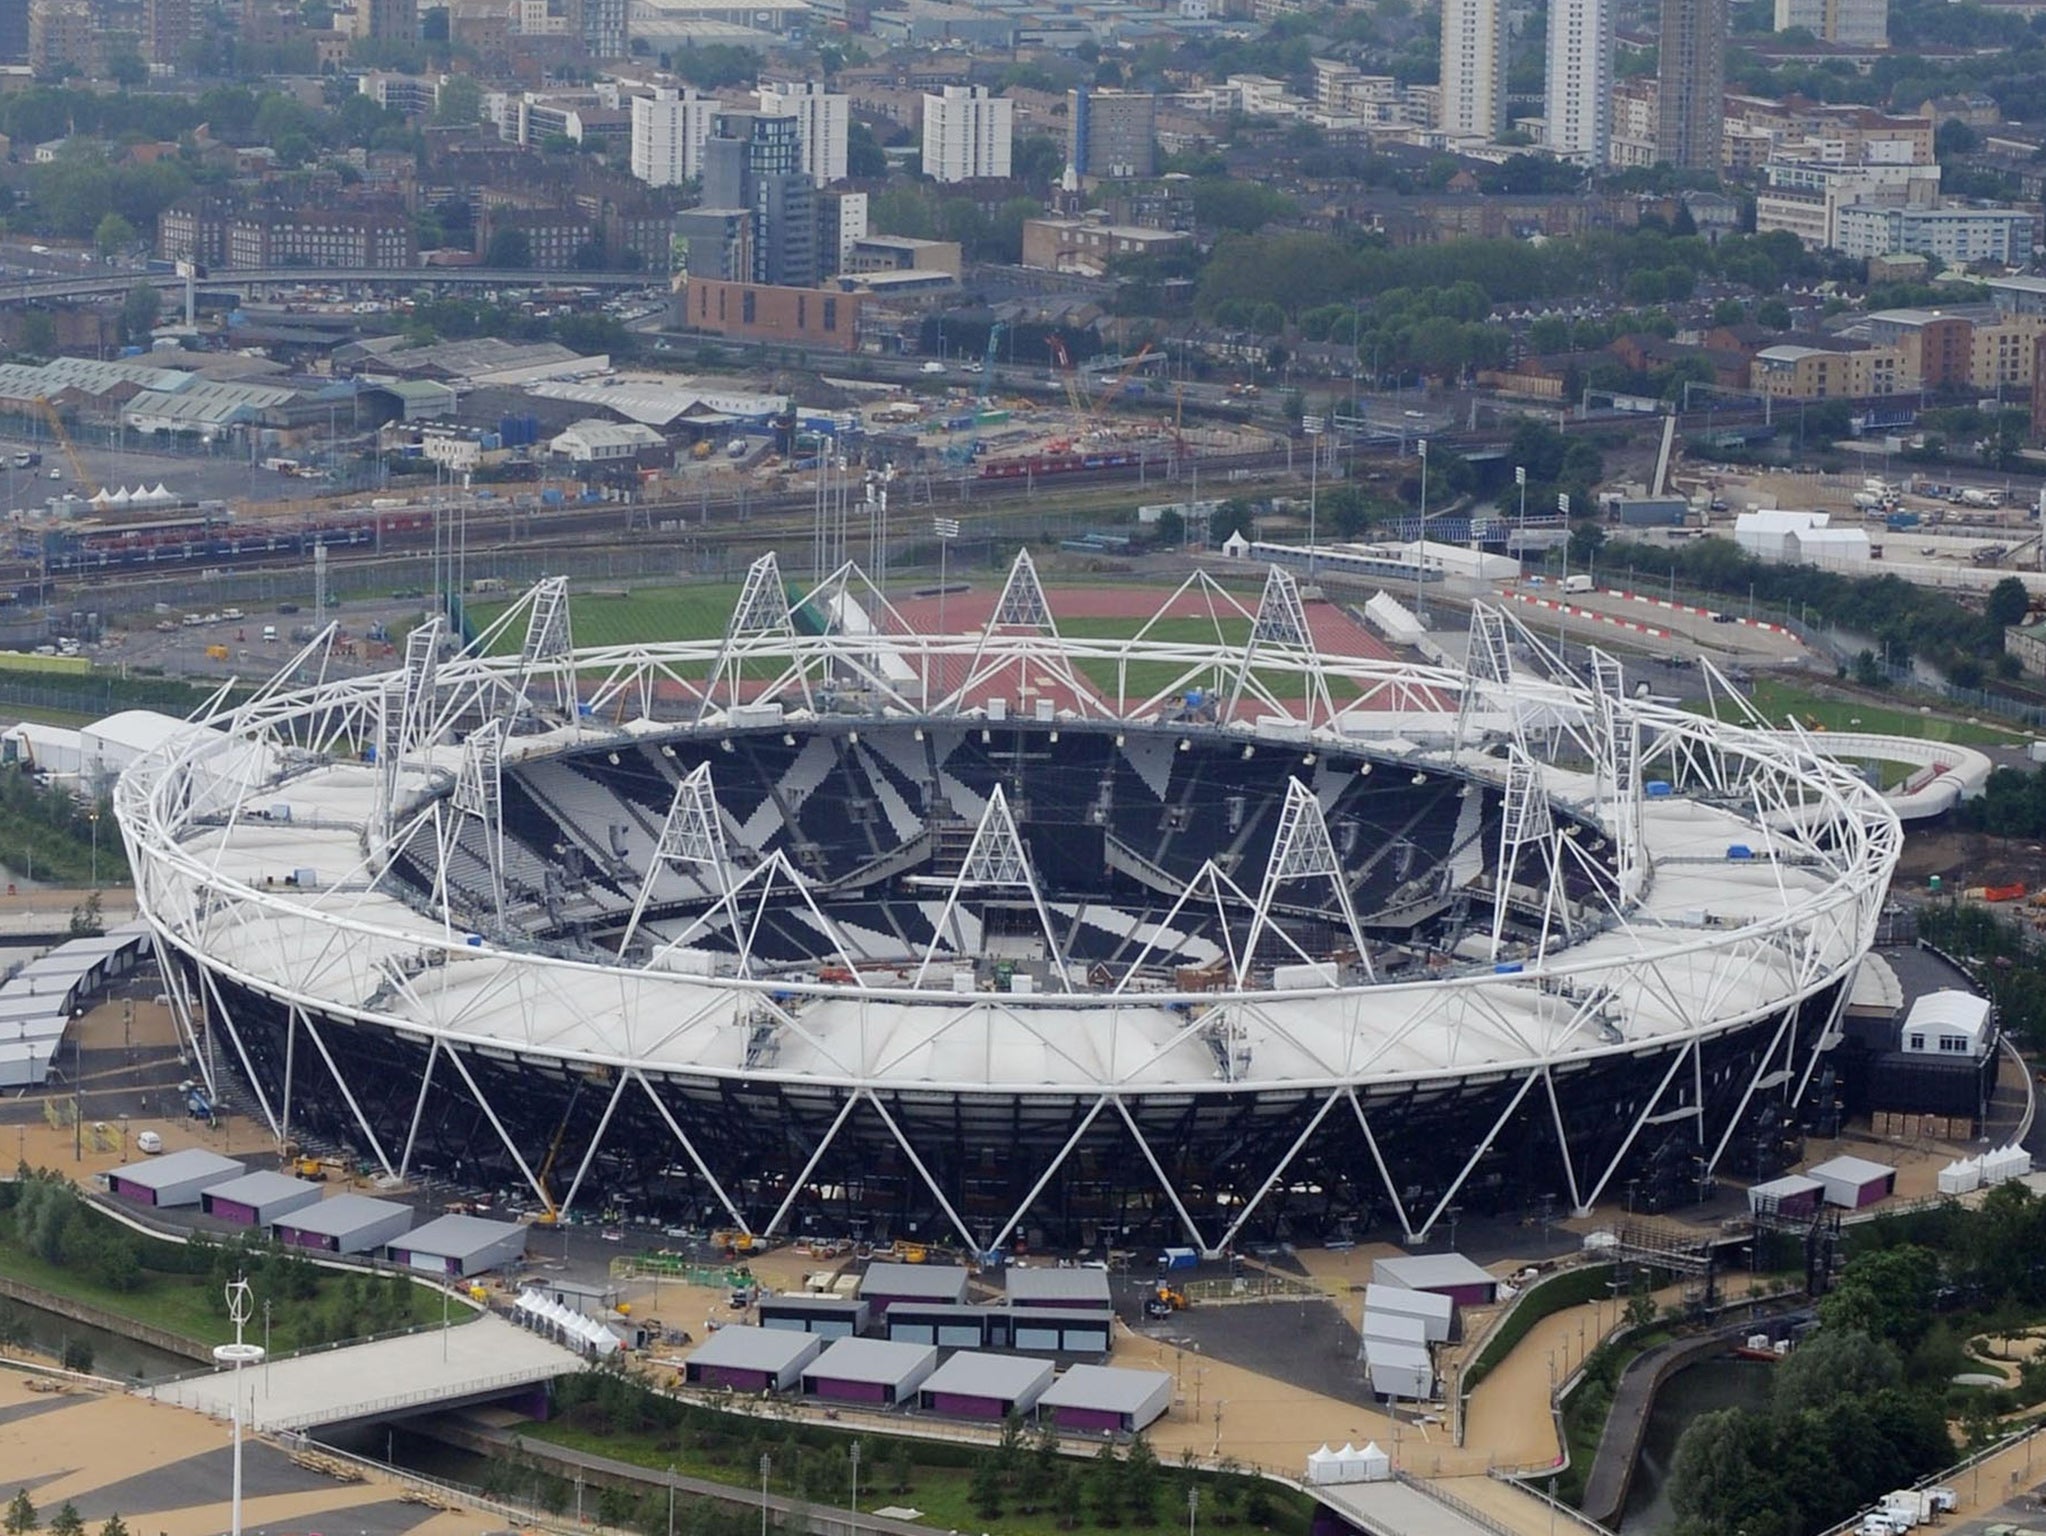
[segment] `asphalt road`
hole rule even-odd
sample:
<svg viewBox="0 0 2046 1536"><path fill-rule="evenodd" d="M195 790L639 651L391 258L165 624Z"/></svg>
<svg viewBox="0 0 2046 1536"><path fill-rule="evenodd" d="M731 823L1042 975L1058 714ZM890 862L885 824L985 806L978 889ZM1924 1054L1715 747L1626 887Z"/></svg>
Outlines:
<svg viewBox="0 0 2046 1536"><path fill-rule="evenodd" d="M81 484L61 448L46 434L0 433L0 453L6 460L0 479L9 512L39 507L68 493L86 500L99 489L154 487L159 484L185 500L286 500L305 487L302 483L234 458L150 451L145 439L131 438L126 450L74 443L90 483ZM42 463L34 468L15 468L12 455L24 448L42 453Z"/></svg>

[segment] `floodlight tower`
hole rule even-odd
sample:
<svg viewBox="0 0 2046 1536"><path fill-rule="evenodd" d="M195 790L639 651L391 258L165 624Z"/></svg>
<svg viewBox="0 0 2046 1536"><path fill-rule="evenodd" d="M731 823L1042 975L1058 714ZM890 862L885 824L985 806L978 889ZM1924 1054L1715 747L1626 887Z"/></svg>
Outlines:
<svg viewBox="0 0 2046 1536"><path fill-rule="evenodd" d="M216 1346L212 1353L217 1364L232 1367L234 1396L232 1418L233 1436L231 1524L229 1536L242 1536L242 1449L243 1429L241 1376L244 1366L260 1362L266 1353L262 1346L243 1342L243 1330L252 1313L251 1289L245 1279L239 1277L225 1287L227 1308L237 1334L233 1343Z"/></svg>

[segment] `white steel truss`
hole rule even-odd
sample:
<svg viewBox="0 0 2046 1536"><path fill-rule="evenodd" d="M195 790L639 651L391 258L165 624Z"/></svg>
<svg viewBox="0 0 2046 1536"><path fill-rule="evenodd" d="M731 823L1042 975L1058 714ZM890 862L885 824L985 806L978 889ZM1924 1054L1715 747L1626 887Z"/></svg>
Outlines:
<svg viewBox="0 0 2046 1536"><path fill-rule="evenodd" d="M1491 957L1496 962L1500 957L1506 922L1516 885L1531 884L1538 903L1538 937L1533 951L1537 956L1547 954L1554 924L1568 934L1568 903L1556 852L1557 838L1537 768L1517 747L1509 756L1494 887ZM1521 861L1531 851L1539 861L1531 882L1522 877Z"/></svg>
<svg viewBox="0 0 2046 1536"><path fill-rule="evenodd" d="M558 720L573 721L577 714L576 676L567 579L563 577L545 577L533 588L521 650L517 695L524 704L537 707L541 702L533 697L536 685L546 686L545 704Z"/></svg>
<svg viewBox="0 0 2046 1536"><path fill-rule="evenodd" d="M672 867L693 869L719 899L728 896L730 888L728 857L709 763L700 764L679 782L651 856L628 922L618 946L621 955L629 949L663 868Z"/></svg>
<svg viewBox="0 0 2046 1536"><path fill-rule="evenodd" d="M1251 929L1238 959L1236 980L1239 987L1245 984L1260 941L1274 925L1272 913L1282 886L1295 881L1317 881L1327 883L1350 939L1356 962L1368 979L1376 976L1352 903L1348 877L1335 850L1322 811L1311 790L1298 779L1289 779L1262 887L1254 907Z"/></svg>
<svg viewBox="0 0 2046 1536"><path fill-rule="evenodd" d="M1233 678L1222 720L1233 720L1251 679L1267 657L1282 656L1296 663L1303 689L1301 705L1304 718L1312 725L1335 717L1325 674L1297 583L1289 572L1276 565L1269 568L1249 639Z"/></svg>
<svg viewBox="0 0 2046 1536"><path fill-rule="evenodd" d="M1046 956L1064 991L1072 991L1072 981L1058 934L1052 924L1002 788L998 783L991 791L988 802L960 868L949 886L941 914L934 926L934 935L910 984L920 988L941 946L947 944L954 955L967 955L972 951L958 925L959 904L969 890L1020 890L1028 896L1046 945Z"/></svg>
<svg viewBox="0 0 2046 1536"><path fill-rule="evenodd" d="M435 897L444 910L451 898L447 871L465 821L473 821L480 827L494 916L499 930L504 926L505 910L502 780L506 727L502 717L495 717L478 727L464 743L460 767L450 804L454 814L442 822Z"/></svg>
<svg viewBox="0 0 2046 1536"><path fill-rule="evenodd" d="M699 704L698 719L713 706L723 688L727 705L740 702L742 681L749 653L759 648L759 641L773 644L794 638L795 625L775 553L770 551L752 562L726 627L723 642ZM799 678L807 696L807 673Z"/></svg>

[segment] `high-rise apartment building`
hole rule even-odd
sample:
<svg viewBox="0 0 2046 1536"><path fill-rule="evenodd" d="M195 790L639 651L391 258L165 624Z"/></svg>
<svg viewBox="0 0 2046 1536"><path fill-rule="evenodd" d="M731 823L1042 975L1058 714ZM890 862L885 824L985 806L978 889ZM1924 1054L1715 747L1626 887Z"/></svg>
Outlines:
<svg viewBox="0 0 2046 1536"><path fill-rule="evenodd" d="M797 118L747 112L725 112L715 117L713 135L703 144L703 209L744 209L750 217L751 281L764 285L808 287L818 280L816 189L804 169Z"/></svg>
<svg viewBox="0 0 2046 1536"><path fill-rule="evenodd" d="M29 56L29 0L0 0L0 64L26 64Z"/></svg>
<svg viewBox="0 0 2046 1536"><path fill-rule="evenodd" d="M1443 0L1442 11L1440 128L1446 133L1496 139L1506 129L1506 9L1501 0Z"/></svg>
<svg viewBox="0 0 2046 1536"><path fill-rule="evenodd" d="M1726 0L1662 0L1658 69L1659 99L1658 160L1674 167L1719 174L1722 169L1724 90L1724 56L1730 31Z"/></svg>
<svg viewBox="0 0 2046 1536"><path fill-rule="evenodd" d="M986 86L945 86L941 94L923 94L922 171L939 183L1011 176L1014 103L1005 98L991 96Z"/></svg>
<svg viewBox="0 0 2046 1536"><path fill-rule="evenodd" d="M356 0L356 36L377 39L392 39L408 42L416 41L419 35L419 25L417 0Z"/></svg>
<svg viewBox="0 0 2046 1536"><path fill-rule="evenodd" d="M98 35L88 0L30 0L28 14L28 62L38 73L53 72L68 64L91 72L99 60Z"/></svg>
<svg viewBox="0 0 2046 1536"><path fill-rule="evenodd" d="M1779 32L1802 27L1822 41L1848 47L1871 48L1887 47L1888 0L1775 0L1774 29Z"/></svg>
<svg viewBox="0 0 2046 1536"><path fill-rule="evenodd" d="M1596 167L1605 165L1612 132L1615 39L1613 0L1549 0L1545 108L1547 143L1553 153Z"/></svg>
<svg viewBox="0 0 2046 1536"><path fill-rule="evenodd" d="M590 58L602 60L625 58L629 49L628 24L628 0L572 0L572 16L574 28Z"/></svg>
<svg viewBox="0 0 2046 1536"><path fill-rule="evenodd" d="M201 12L193 0L146 0L144 11L145 26L142 39L148 63L164 68L177 68L201 35Z"/></svg>
<svg viewBox="0 0 2046 1536"><path fill-rule="evenodd" d="M1149 92L1101 90L1083 86L1068 91L1068 166L1080 176L1107 179L1150 177L1156 172L1156 96Z"/></svg>
<svg viewBox="0 0 2046 1536"><path fill-rule="evenodd" d="M717 100L698 96L693 88L678 90L662 88L652 96L631 97L631 169L633 176L654 186L673 186L702 176L702 148L712 133L714 120L723 107Z"/></svg>
<svg viewBox="0 0 2046 1536"><path fill-rule="evenodd" d="M762 84L757 88L761 112L773 116L790 116L797 119L803 169L820 188L846 178L849 125L849 99L845 94L829 93L819 81Z"/></svg>

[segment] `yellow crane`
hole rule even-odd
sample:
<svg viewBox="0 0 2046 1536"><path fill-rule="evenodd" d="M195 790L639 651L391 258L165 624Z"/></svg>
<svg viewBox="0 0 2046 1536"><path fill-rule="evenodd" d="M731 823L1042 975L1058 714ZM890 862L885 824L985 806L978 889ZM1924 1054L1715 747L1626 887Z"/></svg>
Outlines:
<svg viewBox="0 0 2046 1536"><path fill-rule="evenodd" d="M100 488L92 483L54 405L47 396L37 395L33 401L49 427L52 437L65 455L75 482L82 494L95 495Z"/></svg>

